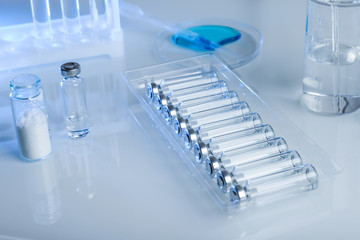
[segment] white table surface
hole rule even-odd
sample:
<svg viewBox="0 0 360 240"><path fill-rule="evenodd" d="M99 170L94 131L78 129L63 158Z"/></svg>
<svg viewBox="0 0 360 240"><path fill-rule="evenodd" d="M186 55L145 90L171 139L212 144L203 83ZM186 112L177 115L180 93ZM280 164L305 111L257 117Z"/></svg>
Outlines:
<svg viewBox="0 0 360 240"><path fill-rule="evenodd" d="M360 131L360 111L342 116L324 116L310 112L300 104L306 12L306 0L286 0L168 1L155 0L151 1L131 0L148 14L174 23L205 18L226 18L251 24L260 30L264 39L263 50L260 57L250 64L236 69L236 73L307 135L338 163L343 170L334 176L331 194L318 206L298 216L299 210L291 203L283 203L281 207L252 209L244 213L226 214L219 209L213 199L200 187L183 162L156 137L148 136L129 115L128 106L134 99L124 86L119 73L123 70L146 66L163 62L154 53L153 42L158 31L127 20L123 20L125 57L115 61L99 58L82 61L83 76L87 81L88 100L92 121L92 133L78 142L65 137L61 98L58 91L59 71L59 62L39 67L0 72L0 239L306 239L359 239L360 209L359 205L360 191L357 185L360 180L360 141L357 135ZM49 159L33 163L24 162L19 159L8 94L8 79L25 71L33 73L48 81L44 84L52 130L53 154ZM2 5L14 10L10 5L4 1ZM31 15L25 15L24 20L31 20ZM11 17L5 14L3 19Z"/></svg>

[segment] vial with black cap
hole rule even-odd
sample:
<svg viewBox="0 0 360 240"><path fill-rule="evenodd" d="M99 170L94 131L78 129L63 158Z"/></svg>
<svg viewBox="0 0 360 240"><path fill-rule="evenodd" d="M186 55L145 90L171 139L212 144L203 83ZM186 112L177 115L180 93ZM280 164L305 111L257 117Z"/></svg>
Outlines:
<svg viewBox="0 0 360 240"><path fill-rule="evenodd" d="M61 65L61 73L64 78L62 79L61 84L61 89L63 97L64 106L65 112L66 124L68 135L72 138L78 138L85 137L89 132L89 124L87 108L85 90L84 86L84 82L82 78L78 76L80 74L81 70L80 64L73 62L69 62Z"/></svg>

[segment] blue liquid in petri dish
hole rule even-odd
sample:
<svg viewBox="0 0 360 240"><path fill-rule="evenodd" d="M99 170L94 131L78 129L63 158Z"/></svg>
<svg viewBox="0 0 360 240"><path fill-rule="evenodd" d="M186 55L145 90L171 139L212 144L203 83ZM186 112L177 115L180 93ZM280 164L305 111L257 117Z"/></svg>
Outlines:
<svg viewBox="0 0 360 240"><path fill-rule="evenodd" d="M172 36L172 42L177 45L183 47L191 49L198 51L212 51L219 47L236 41L241 38L241 33L235 29L230 27L217 25L203 25L201 26L196 26L188 28L184 31L178 32ZM189 35L189 31L198 34L199 37L193 37Z"/></svg>

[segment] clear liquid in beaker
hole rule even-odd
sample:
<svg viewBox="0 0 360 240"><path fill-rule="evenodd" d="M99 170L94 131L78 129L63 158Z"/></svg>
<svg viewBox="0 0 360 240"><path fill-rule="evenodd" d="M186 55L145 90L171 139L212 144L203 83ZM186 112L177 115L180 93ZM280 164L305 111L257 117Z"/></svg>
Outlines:
<svg viewBox="0 0 360 240"><path fill-rule="evenodd" d="M339 53L338 57L333 57L330 43L317 44L305 57L305 63L303 83L303 102L312 110L318 112L334 114L339 114L356 110L360 105L360 50L351 45L339 44Z"/></svg>

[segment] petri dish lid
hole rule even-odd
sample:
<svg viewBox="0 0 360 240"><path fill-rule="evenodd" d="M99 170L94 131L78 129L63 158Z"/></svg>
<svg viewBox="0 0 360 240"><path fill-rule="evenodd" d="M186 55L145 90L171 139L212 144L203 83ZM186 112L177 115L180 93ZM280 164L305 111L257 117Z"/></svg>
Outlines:
<svg viewBox="0 0 360 240"><path fill-rule="evenodd" d="M241 34L240 38L229 43L227 43L214 50L202 50L189 48L175 44L172 39L174 32L167 30L160 32L156 39L155 46L158 56L165 61L172 61L184 58L192 57L208 53L212 53L221 59L232 69L245 65L255 59L261 53L263 40L261 33L254 27L248 24L226 19L205 19L197 21L180 23L175 25L176 29L193 29L200 26L218 26L229 27L237 31Z"/></svg>

